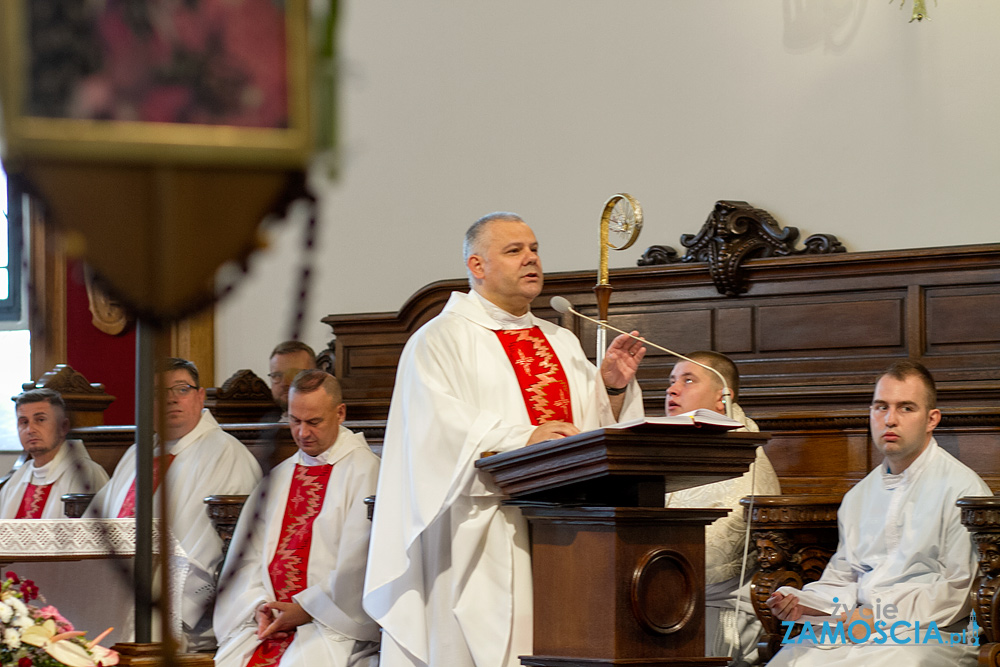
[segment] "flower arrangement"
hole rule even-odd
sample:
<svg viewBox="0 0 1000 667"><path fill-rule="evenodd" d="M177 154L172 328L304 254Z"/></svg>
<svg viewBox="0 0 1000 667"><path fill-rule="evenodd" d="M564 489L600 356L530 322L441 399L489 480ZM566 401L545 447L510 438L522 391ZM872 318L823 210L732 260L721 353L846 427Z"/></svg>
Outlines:
<svg viewBox="0 0 1000 667"><path fill-rule="evenodd" d="M31 602L43 603L37 587L31 580L21 580L14 572L8 572L0 587L0 667L109 667L118 664L118 654L98 644L112 629L106 631L93 641L87 642L83 637L86 633L74 630L72 624L61 615L56 608L50 605L38 607Z"/></svg>

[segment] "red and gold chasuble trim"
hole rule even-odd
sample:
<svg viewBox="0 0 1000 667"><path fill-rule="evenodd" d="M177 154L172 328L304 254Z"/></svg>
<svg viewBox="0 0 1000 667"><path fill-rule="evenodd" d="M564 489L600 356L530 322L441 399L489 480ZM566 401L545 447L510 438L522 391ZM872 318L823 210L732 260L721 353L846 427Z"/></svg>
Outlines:
<svg viewBox="0 0 1000 667"><path fill-rule="evenodd" d="M277 547L268 569L276 601L291 602L293 597L307 587L307 574L313 524L323 505L332 465L322 465L308 467L296 464L292 479ZM248 663L247 667L269 667L277 664L295 636L293 632L283 639L268 638L259 645Z"/></svg>
<svg viewBox="0 0 1000 667"><path fill-rule="evenodd" d="M495 332L511 363L519 384L531 422L536 425L552 421L572 422L572 409L569 386L566 375L554 351L538 326L527 329L499 330Z"/></svg>
<svg viewBox="0 0 1000 667"><path fill-rule="evenodd" d="M53 484L41 485L36 486L30 482L26 487L24 494L17 513L15 519L38 519L42 518L43 511L52 489Z"/></svg>
<svg viewBox="0 0 1000 667"><path fill-rule="evenodd" d="M117 518L135 518L136 494L136 479L134 479L125 497ZM159 485L160 479L159 467L160 463L160 458L158 455L153 461L153 492L155 493ZM168 468L176 456L171 453L168 457Z"/></svg>

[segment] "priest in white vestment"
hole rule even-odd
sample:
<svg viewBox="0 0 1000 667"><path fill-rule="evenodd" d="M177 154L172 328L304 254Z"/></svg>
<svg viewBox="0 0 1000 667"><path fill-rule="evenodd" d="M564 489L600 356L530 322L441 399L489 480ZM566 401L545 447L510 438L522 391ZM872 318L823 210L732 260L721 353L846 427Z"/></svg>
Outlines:
<svg viewBox="0 0 1000 667"><path fill-rule="evenodd" d="M733 656L732 667L742 667L759 664L756 646L762 627L750 603L748 584L756 568L756 559L753 553L745 553L747 524L740 498L752 495L780 495L778 478L762 446L757 447L755 461L742 476L666 494L665 506L672 508L725 508L731 511L705 528L706 584L706 656ZM668 415L676 415L698 409L705 409L725 414L722 382L714 373L688 361L679 361L670 373L665 406ZM691 359L711 367L724 376L732 394L733 418L743 423L742 431L760 431L738 404L739 374L736 365L726 356L716 352L698 351L686 355Z"/></svg>
<svg viewBox="0 0 1000 667"><path fill-rule="evenodd" d="M222 559L222 541L208 518L204 498L211 495L248 495L262 478L260 466L248 449L234 437L224 432L209 411L204 408L205 390L199 384L197 368L192 362L180 359L169 359L162 365L157 378L157 421L162 407L162 424L158 423L154 465L154 488L159 489L160 438L164 439L169 462L166 476L170 508L169 527L186 554L188 561L181 614L187 651L210 649L215 646L215 638L211 628L212 604L215 593L214 574ZM135 517L136 444L128 449L119 462L111 479L91 503L86 516L108 518ZM159 493L154 497L154 516L159 516Z"/></svg>
<svg viewBox="0 0 1000 667"><path fill-rule="evenodd" d="M314 667L359 667L377 664L379 626L362 610L362 593L371 525L364 500L375 493L380 462L361 435L342 427L346 412L337 379L319 369L300 372L291 384L288 404L291 433L300 451L273 469L244 505L224 566L213 622L220 646L215 658L217 667Z"/></svg>
<svg viewBox="0 0 1000 667"><path fill-rule="evenodd" d="M500 452L642 416L641 393L633 377L646 349L638 342L621 335L610 346L600 371L588 361L574 333L532 315L528 307L542 289L543 275L534 233L517 215L502 212L481 218L465 235L465 260L473 290L469 294L453 293L443 312L416 332L406 344L400 360L386 429L365 588L364 609L383 626L381 667L515 667L519 656L532 653L532 588L527 526L518 507L500 506L504 497L487 474L476 470L473 463L486 452Z"/></svg>
<svg viewBox="0 0 1000 667"><path fill-rule="evenodd" d="M818 615L846 616L844 626L856 623L857 641L872 633L866 643L819 641L785 645L768 664L772 666L875 667L977 665L978 647L967 643L945 644L951 633L965 631L977 566L971 535L961 523L956 501L960 497L993 495L980 476L939 447L932 434L940 419L933 378L922 365L907 361L894 364L877 382L870 413L872 440L885 460L845 495L838 514L839 546L820 579L802 588L780 587L767 602L775 616L785 622ZM927 632L934 625L940 630L937 635Z"/></svg>
<svg viewBox="0 0 1000 667"><path fill-rule="evenodd" d="M64 401L59 393L50 389L35 389L15 396L15 401L19 439L23 448L31 457L10 478L0 491L0 518L55 519L66 518L61 496L71 493L96 493L108 480L108 475L101 465L92 460L81 440L65 440L70 428Z"/></svg>

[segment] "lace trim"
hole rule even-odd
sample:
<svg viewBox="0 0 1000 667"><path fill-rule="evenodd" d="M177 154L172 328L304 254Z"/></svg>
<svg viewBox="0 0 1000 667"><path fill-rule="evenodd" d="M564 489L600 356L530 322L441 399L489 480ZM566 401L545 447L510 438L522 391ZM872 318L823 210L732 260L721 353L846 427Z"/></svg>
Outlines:
<svg viewBox="0 0 1000 667"><path fill-rule="evenodd" d="M0 563L27 562L46 562L89 559L131 557L135 555L136 528L135 519L0 519ZM180 612L182 606L184 585L189 569L186 553L174 537L170 536L169 576L171 584L170 624L176 638L180 638L182 626ZM153 520L152 539L154 553L159 553L159 538L158 520Z"/></svg>

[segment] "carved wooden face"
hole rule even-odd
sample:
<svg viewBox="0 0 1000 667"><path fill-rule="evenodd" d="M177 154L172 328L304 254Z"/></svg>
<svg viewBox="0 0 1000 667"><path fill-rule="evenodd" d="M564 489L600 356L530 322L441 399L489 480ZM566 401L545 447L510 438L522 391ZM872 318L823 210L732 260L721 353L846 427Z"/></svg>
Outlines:
<svg viewBox="0 0 1000 667"><path fill-rule="evenodd" d="M758 562L762 570L774 570L780 568L786 561L786 555L783 549L770 540L766 539L758 539L756 542Z"/></svg>
<svg viewBox="0 0 1000 667"><path fill-rule="evenodd" d="M979 569L984 576L993 577L1000 575L1000 545L992 542L979 542L977 546L979 554Z"/></svg>

